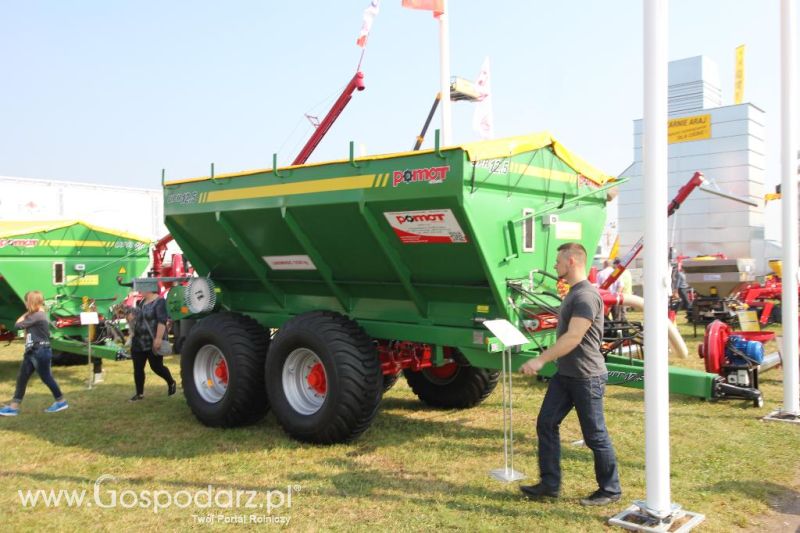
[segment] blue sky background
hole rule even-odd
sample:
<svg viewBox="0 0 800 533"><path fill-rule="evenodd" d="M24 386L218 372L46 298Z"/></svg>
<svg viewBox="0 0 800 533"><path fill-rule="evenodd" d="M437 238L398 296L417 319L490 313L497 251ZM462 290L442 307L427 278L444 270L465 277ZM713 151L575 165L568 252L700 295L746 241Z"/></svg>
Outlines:
<svg viewBox="0 0 800 533"><path fill-rule="evenodd" d="M160 186L160 170L166 167L168 179L206 175L212 160L218 173L271 166L272 152L278 152L280 164L289 164L311 131L303 113L323 114L354 72L361 51L355 44L367 0L283 2L245 0L213 1L0 0L0 175L156 188ZM566 2L451 0L451 73L474 80L485 55L491 58L496 137L549 130L568 147L608 173L618 174L632 162L633 120L642 115L642 2L638 0L574 1ZM369 41L363 67L367 89L355 97L311 159L315 161L344 158L353 139L370 154L410 149L438 88L438 26L429 13L402 9L399 0L383 1ZM673 0L670 4L670 60L704 54L719 63L724 104L732 103L735 46L747 44L745 99L767 111L769 154L768 185L779 182L779 2L759 0ZM454 142L475 141L470 104L454 104Z"/></svg>

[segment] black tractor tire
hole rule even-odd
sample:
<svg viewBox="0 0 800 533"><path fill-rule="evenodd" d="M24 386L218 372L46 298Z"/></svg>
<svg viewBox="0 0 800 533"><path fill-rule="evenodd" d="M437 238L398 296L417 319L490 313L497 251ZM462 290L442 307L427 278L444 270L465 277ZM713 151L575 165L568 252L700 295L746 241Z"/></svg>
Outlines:
<svg viewBox="0 0 800 533"><path fill-rule="evenodd" d="M53 351L51 362L52 366L70 366L87 365L87 356L79 354L57 351Z"/></svg>
<svg viewBox="0 0 800 533"><path fill-rule="evenodd" d="M454 374L444 378L435 376L435 370L426 369L417 372L407 369L403 371L409 386L420 400L431 407L463 409L473 407L479 404L488 397L497 385L499 378L499 372L479 368L458 363Z"/></svg>
<svg viewBox="0 0 800 533"><path fill-rule="evenodd" d="M264 381L263 369L269 342L269 337L265 329L249 316L225 312L210 315L198 322L182 344L181 359L181 376L184 395L191 410L197 419L208 427L236 427L255 423L265 415L269 407ZM203 354L214 353L215 348L224 357L227 373L227 386L218 398L209 398L209 391L199 389L199 378L195 379L195 366L201 364L198 357L200 351L204 350ZM202 369L198 368L199 375L203 374Z"/></svg>
<svg viewBox="0 0 800 533"><path fill-rule="evenodd" d="M378 410L383 390L383 377L375 344L357 323L338 313L327 311L317 311L300 315L287 321L272 339L265 368L265 376L270 404L278 421L287 433L297 440L320 444L330 444L348 442L360 436L370 425ZM315 392L310 384L308 368L324 369L324 392ZM302 373L295 373L299 366Z"/></svg>

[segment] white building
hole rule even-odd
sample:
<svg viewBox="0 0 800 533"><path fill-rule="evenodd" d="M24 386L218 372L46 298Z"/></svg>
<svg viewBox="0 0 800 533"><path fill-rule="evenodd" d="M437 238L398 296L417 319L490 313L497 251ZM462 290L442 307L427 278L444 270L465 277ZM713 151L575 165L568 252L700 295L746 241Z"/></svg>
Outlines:
<svg viewBox="0 0 800 533"><path fill-rule="evenodd" d="M702 56L670 62L669 69L669 96L670 144L668 153L669 199L698 171L725 193L757 203L754 207L695 190L669 220L670 241L680 255L693 256L705 254L723 253L732 258L755 258L757 274L766 272L764 226L765 140L765 112L750 103L720 107L719 73L716 64ZM642 146L643 123L640 119L634 121L634 163L622 174L630 180L620 187L618 221L620 236L620 250L624 253L642 236L644 225ZM640 257L634 267L642 267Z"/></svg>
<svg viewBox="0 0 800 533"><path fill-rule="evenodd" d="M10 177L0 177L0 220L41 220L76 219L101 226L134 234L155 241L169 233L163 223L162 190L119 187L50 180L44 180Z"/></svg>

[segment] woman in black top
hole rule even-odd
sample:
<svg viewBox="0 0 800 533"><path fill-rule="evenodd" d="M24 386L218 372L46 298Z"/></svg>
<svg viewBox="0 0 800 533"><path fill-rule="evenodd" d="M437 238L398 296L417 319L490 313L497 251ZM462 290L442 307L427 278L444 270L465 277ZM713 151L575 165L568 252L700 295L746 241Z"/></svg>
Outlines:
<svg viewBox="0 0 800 533"><path fill-rule="evenodd" d="M143 295L143 299L133 313L128 315L128 319L133 325L133 336L131 346L131 354L133 362L136 393L129 401L143 400L145 377L145 364L149 361L150 368L168 384L168 395L175 394L177 385L168 368L164 366L162 356L157 353L166 334L166 326L168 317L165 300L158 295L158 283L154 280L136 280L134 288Z"/></svg>
<svg viewBox="0 0 800 533"><path fill-rule="evenodd" d="M56 401L44 411L51 413L62 411L68 408L68 404L53 377L51 371L52 352L50 346L50 335L48 318L44 310L44 299L41 291L29 291L25 296L27 312L19 317L15 325L16 329L25 329L25 351L18 375L14 397L10 405L0 409L0 416L16 416L25 393L29 379L35 370L41 379L49 387Z"/></svg>

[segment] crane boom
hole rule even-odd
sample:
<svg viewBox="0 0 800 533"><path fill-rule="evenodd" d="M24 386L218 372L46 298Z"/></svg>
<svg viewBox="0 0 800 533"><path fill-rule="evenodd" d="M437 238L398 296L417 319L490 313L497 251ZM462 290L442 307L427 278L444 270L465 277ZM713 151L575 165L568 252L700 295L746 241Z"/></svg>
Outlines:
<svg viewBox="0 0 800 533"><path fill-rule="evenodd" d="M353 94L356 90L361 91L365 89L363 72L357 71L333 105L327 114L319 124L310 138L304 146L291 165L299 165L305 163L351 99Z"/></svg>
<svg viewBox="0 0 800 533"><path fill-rule="evenodd" d="M640 237L626 255L621 259L619 264L600 287L601 289L608 290L628 267L638 255L641 251L643 247L643 237ZM677 194L668 206L667 215L669 218L677 210L691 193L705 182L702 172L697 171L685 185L680 188Z"/></svg>

